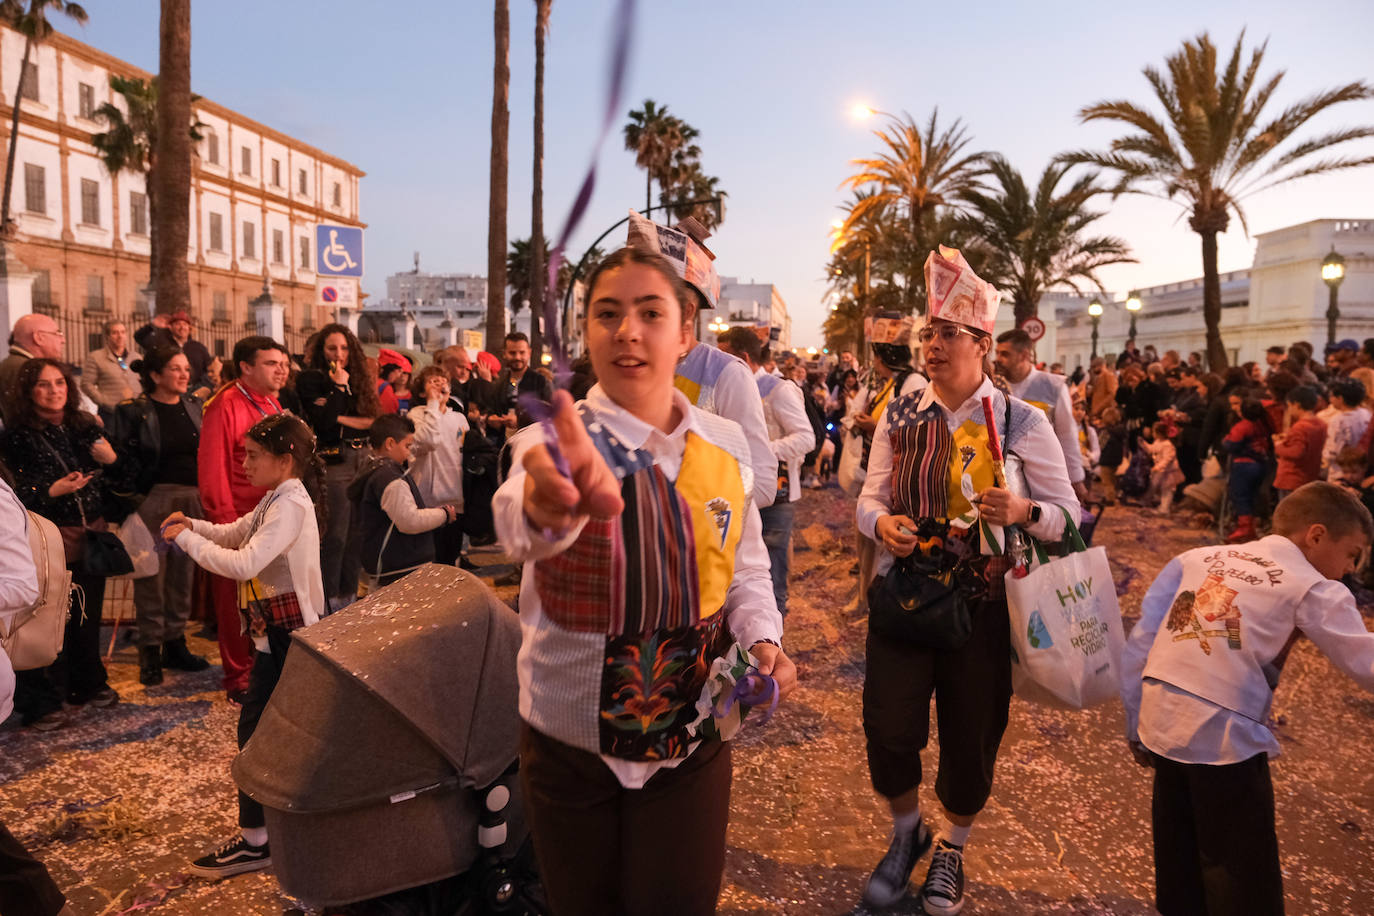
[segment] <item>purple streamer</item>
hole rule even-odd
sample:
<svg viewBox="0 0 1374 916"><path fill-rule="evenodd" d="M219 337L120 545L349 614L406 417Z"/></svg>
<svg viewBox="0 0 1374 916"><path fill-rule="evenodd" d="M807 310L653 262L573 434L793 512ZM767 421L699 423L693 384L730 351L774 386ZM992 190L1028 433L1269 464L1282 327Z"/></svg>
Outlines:
<svg viewBox="0 0 1374 916"><path fill-rule="evenodd" d="M738 680L729 694L713 708L713 713L718 719L728 715L737 702L746 707L757 707L767 703L769 707L758 724L765 724L771 719L779 703L780 693L776 680L770 676L759 673L756 668L750 668L748 673Z"/></svg>
<svg viewBox="0 0 1374 916"><path fill-rule="evenodd" d="M614 22L607 94L601 129L593 149L590 164L556 244L549 255L543 311L545 338L550 347L556 384L562 388L571 377L570 362L561 337L556 294L558 273L568 241L586 213L594 191L598 158L621 107L635 12L635 0L619 0ZM546 427L546 434L552 431Z"/></svg>

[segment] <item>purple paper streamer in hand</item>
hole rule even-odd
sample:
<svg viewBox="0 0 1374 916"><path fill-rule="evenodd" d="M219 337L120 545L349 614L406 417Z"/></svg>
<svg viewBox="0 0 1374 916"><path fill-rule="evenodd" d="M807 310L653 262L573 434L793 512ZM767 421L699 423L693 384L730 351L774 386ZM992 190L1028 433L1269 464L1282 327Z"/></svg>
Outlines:
<svg viewBox="0 0 1374 916"><path fill-rule="evenodd" d="M769 721L777 708L780 696L780 692L776 681L773 677L759 673L756 668L750 668L748 672L736 682L731 692L713 708L713 713L718 719L728 715L736 702L748 707L757 707L767 703L769 707L758 724L762 725Z"/></svg>
<svg viewBox="0 0 1374 916"><path fill-rule="evenodd" d="M550 349L556 385L563 388L571 376L570 361L561 337L556 291L558 274L568 241L585 214L593 194L599 155L621 106L635 11L635 0L619 0L614 23L608 87L601 129L593 149L590 164L556 244L549 255L543 308L544 334Z"/></svg>

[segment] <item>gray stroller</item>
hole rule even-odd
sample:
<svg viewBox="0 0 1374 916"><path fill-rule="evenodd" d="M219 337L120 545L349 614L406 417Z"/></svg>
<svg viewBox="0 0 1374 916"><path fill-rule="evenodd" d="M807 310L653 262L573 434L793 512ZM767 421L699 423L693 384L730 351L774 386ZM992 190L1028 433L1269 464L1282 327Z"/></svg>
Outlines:
<svg viewBox="0 0 1374 916"><path fill-rule="evenodd" d="M475 577L449 566L428 565L312 626L297 631L280 680L255 733L232 766L237 785L265 806L275 874L287 893L336 913L421 914L544 913L532 851L521 813L516 768L519 728L515 660L521 639L518 617Z"/></svg>

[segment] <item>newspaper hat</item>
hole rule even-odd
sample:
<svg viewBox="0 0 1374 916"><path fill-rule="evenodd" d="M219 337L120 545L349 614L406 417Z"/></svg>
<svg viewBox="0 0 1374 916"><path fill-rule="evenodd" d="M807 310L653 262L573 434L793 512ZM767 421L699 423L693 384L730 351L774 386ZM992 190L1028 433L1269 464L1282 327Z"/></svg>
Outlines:
<svg viewBox="0 0 1374 916"><path fill-rule="evenodd" d="M941 245L927 257L924 267L928 304L928 317L953 322L991 334L994 329L1000 296L996 288L976 275L958 250Z"/></svg>
<svg viewBox="0 0 1374 916"><path fill-rule="evenodd" d="M915 322L912 316L890 311L879 311L864 319L866 340L874 344L891 344L909 346Z"/></svg>
<svg viewBox="0 0 1374 916"><path fill-rule="evenodd" d="M631 209L626 243L628 247L652 251L665 257L685 281L700 294L706 308L714 309L717 305L720 292L720 280L712 262L716 256L701 243L709 236L709 231L696 219L689 217L679 222L676 227L670 228L657 223Z"/></svg>

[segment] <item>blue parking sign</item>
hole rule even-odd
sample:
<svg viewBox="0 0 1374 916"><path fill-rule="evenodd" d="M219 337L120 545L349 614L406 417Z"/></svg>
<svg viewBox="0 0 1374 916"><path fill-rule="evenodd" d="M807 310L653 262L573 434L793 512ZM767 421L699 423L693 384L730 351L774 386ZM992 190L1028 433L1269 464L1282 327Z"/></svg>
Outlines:
<svg viewBox="0 0 1374 916"><path fill-rule="evenodd" d="M362 277L363 272L363 232L362 228L333 224L318 224L316 231L316 274L331 276Z"/></svg>

